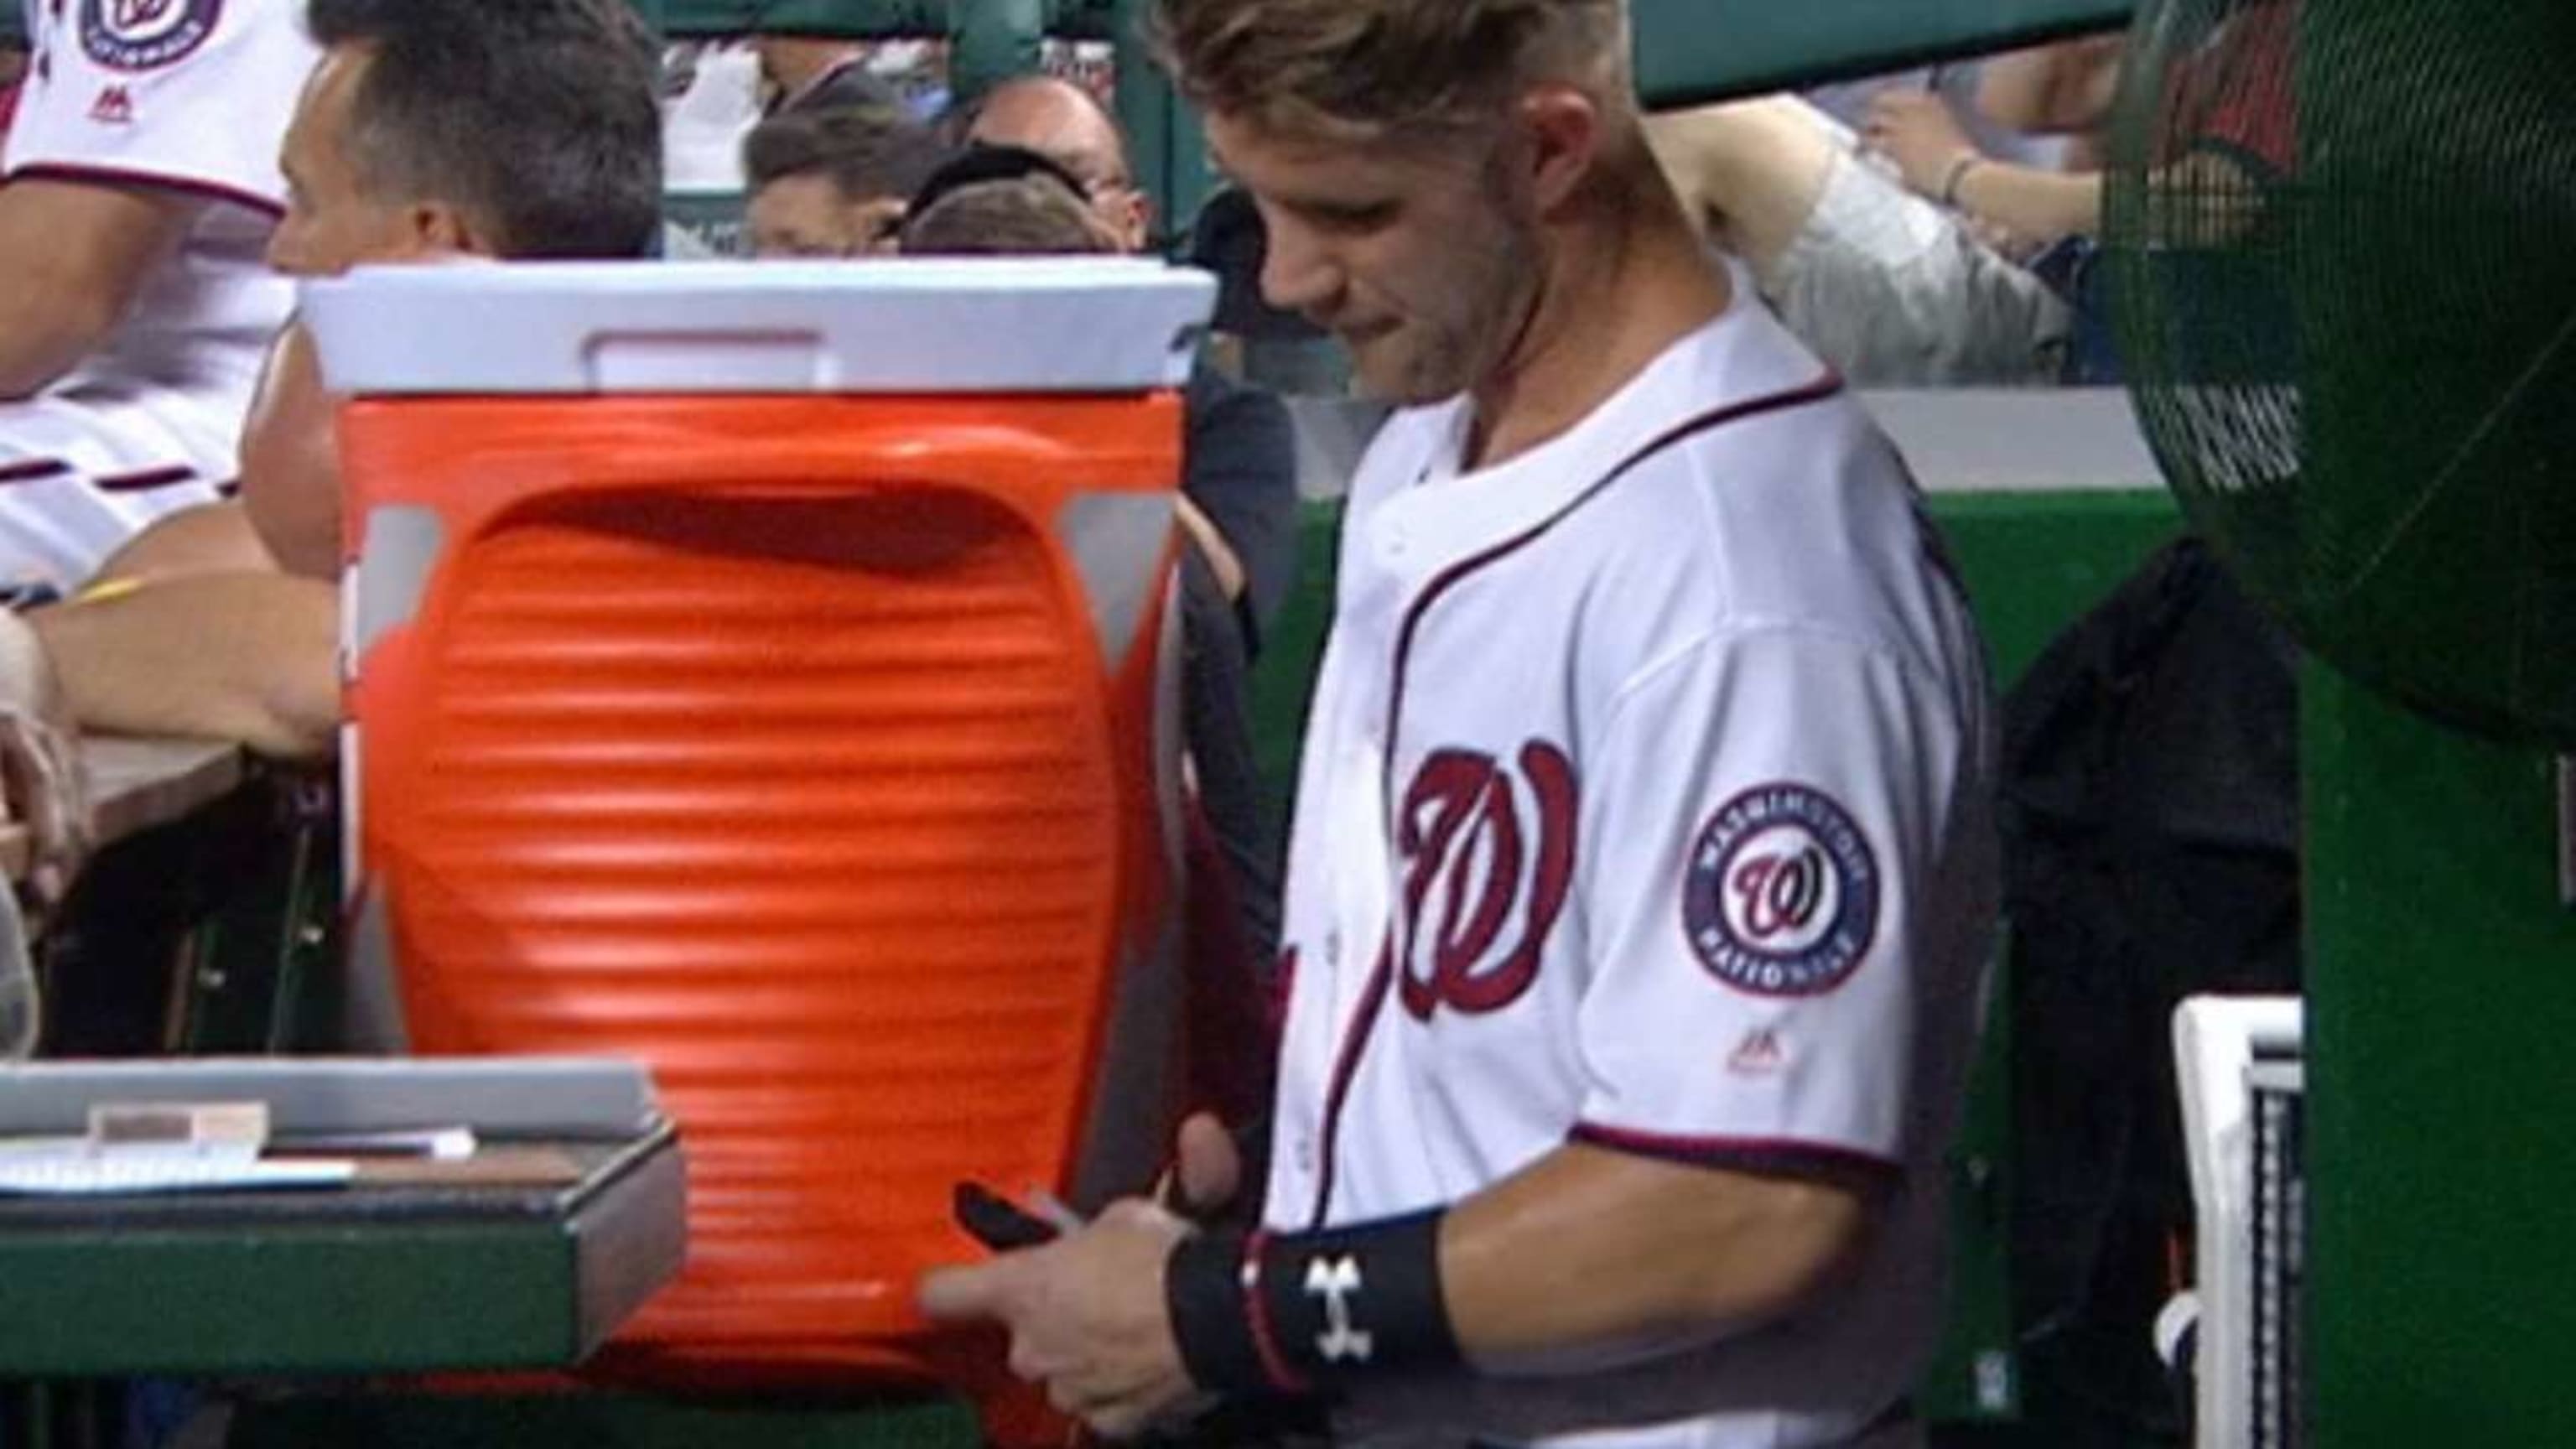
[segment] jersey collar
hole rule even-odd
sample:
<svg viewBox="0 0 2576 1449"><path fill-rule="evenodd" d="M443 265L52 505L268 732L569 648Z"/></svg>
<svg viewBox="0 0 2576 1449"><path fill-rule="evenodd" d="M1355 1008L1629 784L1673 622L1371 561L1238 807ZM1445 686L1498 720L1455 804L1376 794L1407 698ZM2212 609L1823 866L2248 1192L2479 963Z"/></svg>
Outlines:
<svg viewBox="0 0 2576 1449"><path fill-rule="evenodd" d="M1427 430L1433 441L1415 476L1390 494L1371 521L1384 557L1402 573L1436 570L1544 523L1583 496L1626 459L1687 417L1811 384L1826 372L1824 366L1787 334L1739 281L1734 301L1708 324L1673 343L1594 411L1565 433L1498 466L1462 473L1458 467L1473 405L1463 397L1443 406Z"/></svg>

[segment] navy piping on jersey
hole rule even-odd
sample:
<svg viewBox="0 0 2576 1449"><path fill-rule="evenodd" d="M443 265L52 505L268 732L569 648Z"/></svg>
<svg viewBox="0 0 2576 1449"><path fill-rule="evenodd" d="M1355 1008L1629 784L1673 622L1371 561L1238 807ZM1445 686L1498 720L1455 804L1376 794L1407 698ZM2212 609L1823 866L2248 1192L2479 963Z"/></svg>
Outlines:
<svg viewBox="0 0 2576 1449"><path fill-rule="evenodd" d="M272 221L283 218L286 208L275 200L226 185L143 170L86 164L41 162L24 165L8 173L6 181L37 180L152 188L234 205L262 214Z"/></svg>
<svg viewBox="0 0 2576 1449"><path fill-rule="evenodd" d="M1340 1046L1327 1094L1325 1117L1321 1138L1319 1181L1309 1229L1324 1227L1337 1174L1338 1137L1341 1115L1360 1062L1391 989L1393 972L1391 926L1387 938L1383 941L1360 1004Z"/></svg>
<svg viewBox="0 0 2576 1449"><path fill-rule="evenodd" d="M149 469L120 473L94 475L87 480L90 485L104 492L119 493L144 492L195 481L200 477L195 468L184 465L170 465ZM47 458L26 460L0 465L0 487L40 482L77 475L78 470L64 460Z"/></svg>
<svg viewBox="0 0 2576 1449"><path fill-rule="evenodd" d="M100 490L110 492L144 492L195 481L199 475L194 468L182 465L174 465L148 470L97 476L90 481Z"/></svg>
<svg viewBox="0 0 2576 1449"><path fill-rule="evenodd" d="M1638 447L1564 506L1525 531L1456 564L1436 576L1409 604L1397 638L1380 795L1387 811L1394 809L1393 770L1411 648L1418 630L1432 605L1467 577L1533 543L1659 453L1727 425L1823 401L1843 391L1843 379L1830 369L1814 380L1792 389L1716 408L1686 420ZM1320 1166L1311 1223L1318 1228L1326 1223L1337 1178L1339 1133L1343 1109L1392 982L1392 922L1361 1003L1344 1036L1328 1088L1320 1148ZM1390 839L1395 838L1392 815L1381 821Z"/></svg>

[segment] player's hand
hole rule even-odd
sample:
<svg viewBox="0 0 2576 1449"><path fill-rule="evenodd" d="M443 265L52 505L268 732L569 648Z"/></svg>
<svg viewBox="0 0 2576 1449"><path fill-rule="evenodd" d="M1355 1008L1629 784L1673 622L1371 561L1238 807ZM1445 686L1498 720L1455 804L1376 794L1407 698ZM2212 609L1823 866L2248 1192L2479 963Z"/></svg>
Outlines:
<svg viewBox="0 0 2576 1449"><path fill-rule="evenodd" d="M1184 1120L1177 1137L1175 1162L1157 1186L1156 1200L1175 1212L1195 1222L1206 1223L1219 1218L1233 1204L1242 1187L1243 1154L1232 1133L1212 1114L1198 1113Z"/></svg>
<svg viewBox="0 0 2576 1449"><path fill-rule="evenodd" d="M918 1285L920 1307L935 1321L997 1323L1010 1334L1010 1369L1023 1380L1045 1385L1051 1404L1108 1438L1127 1438L1189 1406L1195 1392L1179 1357L1165 1302L1165 1269L1173 1248L1192 1231L1184 1220L1139 1198L1117 1202L1095 1220L1046 1246L1005 1254L983 1264L934 1270Z"/></svg>
<svg viewBox="0 0 2576 1449"><path fill-rule="evenodd" d="M60 903L91 844L92 824L85 782L60 687L49 655L35 631L17 614L0 609L0 805L7 820L24 828L30 840L27 886L40 913Z"/></svg>
<svg viewBox="0 0 2576 1449"><path fill-rule="evenodd" d="M1953 168L1962 158L1976 155L1974 144L1963 130L1945 98L1934 92L1892 87L1880 93L1870 104L1863 130L1868 145L1893 161L1909 188L1928 197L1938 198Z"/></svg>

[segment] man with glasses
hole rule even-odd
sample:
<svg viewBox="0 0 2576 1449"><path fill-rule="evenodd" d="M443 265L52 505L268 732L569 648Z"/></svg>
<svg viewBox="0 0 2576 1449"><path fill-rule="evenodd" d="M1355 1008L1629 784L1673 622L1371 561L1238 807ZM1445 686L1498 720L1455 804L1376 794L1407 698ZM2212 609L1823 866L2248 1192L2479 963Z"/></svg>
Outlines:
<svg viewBox="0 0 2576 1449"><path fill-rule="evenodd" d="M1002 82L987 95L966 127L966 139L972 144L1024 147L1057 161L1081 186L1094 210L1108 226L1124 252L1141 253L1149 246L1152 215L1151 203L1135 185L1123 135L1112 117L1092 94L1075 84L1052 76L1029 75Z"/></svg>

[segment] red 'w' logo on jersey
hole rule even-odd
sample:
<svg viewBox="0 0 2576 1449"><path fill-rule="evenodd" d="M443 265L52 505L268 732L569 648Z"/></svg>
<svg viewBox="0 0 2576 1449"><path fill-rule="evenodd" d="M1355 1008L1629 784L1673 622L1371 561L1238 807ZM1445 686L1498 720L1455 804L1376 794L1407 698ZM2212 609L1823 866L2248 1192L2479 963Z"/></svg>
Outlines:
<svg viewBox="0 0 2576 1449"><path fill-rule="evenodd" d="M1577 788L1571 761L1551 743L1531 742L1519 752L1517 771L1480 752L1436 751L1423 762L1402 799L1397 842L1404 864L1398 940L1401 999L1408 1014L1426 1022L1441 1005L1470 1015L1498 1011L1519 998L1536 979L1545 943L1566 903L1575 855Z"/></svg>
<svg viewBox="0 0 2576 1449"><path fill-rule="evenodd" d="M1754 855L1737 868L1730 885L1738 896L1747 934L1759 944L1806 929L1814 920L1826 894L1829 868L1822 849L1810 846L1793 854Z"/></svg>

